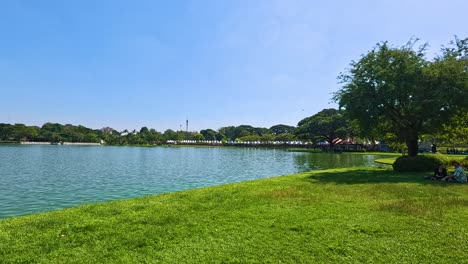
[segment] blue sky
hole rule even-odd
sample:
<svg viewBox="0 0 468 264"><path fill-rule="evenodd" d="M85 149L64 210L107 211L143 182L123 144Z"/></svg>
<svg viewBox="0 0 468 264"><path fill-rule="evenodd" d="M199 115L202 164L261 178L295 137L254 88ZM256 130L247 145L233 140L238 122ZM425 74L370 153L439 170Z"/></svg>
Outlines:
<svg viewBox="0 0 468 264"><path fill-rule="evenodd" d="M217 129L224 126L245 124L264 127L280 124L296 125L298 121L325 108L336 107L331 101L332 93L340 88L336 77L348 67L351 60L356 60L378 42L386 40L397 46L405 44L411 37L417 37L431 45L427 55L432 56L456 34L461 38L468 37L467 17L468 1L462 0L430 1L415 0L373 1L249 0L150 1L92 0L68 1L3 0L0 4L0 123L22 123L39 126L48 121L83 125L94 128L109 126L118 130L135 129L147 126L162 132L167 129L177 130L189 118L190 130Z"/></svg>

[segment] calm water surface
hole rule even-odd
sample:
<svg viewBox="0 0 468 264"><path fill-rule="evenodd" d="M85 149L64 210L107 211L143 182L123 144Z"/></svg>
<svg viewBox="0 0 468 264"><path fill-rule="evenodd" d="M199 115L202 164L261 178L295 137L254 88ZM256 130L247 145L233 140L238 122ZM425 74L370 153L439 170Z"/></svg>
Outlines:
<svg viewBox="0 0 468 264"><path fill-rule="evenodd" d="M374 155L333 154L290 152L283 150L247 148L235 148L155 147L151 148L137 147L64 146L31 146L9 145L0 147L0 218L22 215L74 206L81 204L129 198L145 195L176 191L288 174L318 169L367 165L374 166L374 160L380 156Z"/></svg>

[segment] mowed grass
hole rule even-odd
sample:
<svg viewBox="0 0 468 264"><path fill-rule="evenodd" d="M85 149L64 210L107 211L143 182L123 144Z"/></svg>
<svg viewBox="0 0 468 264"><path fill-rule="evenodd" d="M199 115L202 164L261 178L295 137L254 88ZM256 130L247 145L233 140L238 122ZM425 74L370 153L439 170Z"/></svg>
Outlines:
<svg viewBox="0 0 468 264"><path fill-rule="evenodd" d="M0 220L0 263L242 263L350 263L357 262L380 263L468 263L468 185L443 183L422 179L424 174L397 174L390 170L375 168L351 168L319 171L219 186L129 200L89 205L23 217Z"/></svg>
<svg viewBox="0 0 468 264"><path fill-rule="evenodd" d="M395 162L396 158L396 157L392 158L386 158L376 159L375 162L388 165L392 165Z"/></svg>
<svg viewBox="0 0 468 264"><path fill-rule="evenodd" d="M454 161L452 160L462 161L462 163L463 163L467 163L463 161L467 156L468 155L454 154L440 154L447 158L449 160ZM383 164L392 165L399 156L402 156L400 155L396 155L393 157L376 159L375 162ZM428 154L431 155L433 154ZM437 155L439 155L438 153ZM464 165L466 164L462 164Z"/></svg>

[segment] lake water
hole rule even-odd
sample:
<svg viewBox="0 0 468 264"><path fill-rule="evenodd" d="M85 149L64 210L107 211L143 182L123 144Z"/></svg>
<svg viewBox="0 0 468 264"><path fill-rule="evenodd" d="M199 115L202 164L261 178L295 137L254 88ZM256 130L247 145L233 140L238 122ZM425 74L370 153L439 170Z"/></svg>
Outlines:
<svg viewBox="0 0 468 264"><path fill-rule="evenodd" d="M54 146L37 146L5 145L0 147L0 218L23 215L74 206L82 204L128 198L176 191L288 174L318 169L367 165L374 166L374 159L381 157L374 155L332 154L295 152L277 149L240 148L220 147L150 147Z"/></svg>

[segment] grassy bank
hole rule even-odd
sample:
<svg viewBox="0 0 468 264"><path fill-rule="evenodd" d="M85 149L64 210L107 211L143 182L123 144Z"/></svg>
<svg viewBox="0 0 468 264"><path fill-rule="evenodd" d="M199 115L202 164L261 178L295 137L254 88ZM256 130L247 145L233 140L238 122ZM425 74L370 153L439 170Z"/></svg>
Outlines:
<svg viewBox="0 0 468 264"><path fill-rule="evenodd" d="M392 165L394 163L397 157L392 157L394 158L385 158L377 159L374 161L381 164Z"/></svg>
<svg viewBox="0 0 468 264"><path fill-rule="evenodd" d="M455 154L438 154L436 155L441 155L445 157L449 160L453 161L454 160L460 161L462 164L466 166L464 159L468 158L467 157L467 155ZM387 158L376 159L375 162L383 164L392 165L399 156L401 156L402 155L398 155L398 156ZM428 155L433 155L431 154L425 154ZM424 154L419 154L422 155L426 155Z"/></svg>
<svg viewBox="0 0 468 264"><path fill-rule="evenodd" d="M183 263L292 263L347 262L422 263L463 263L468 261L468 185L452 184L423 180L423 174L396 174L390 170L374 168L355 168L319 171L266 179L122 201L83 206L64 210L16 218L0 220L0 262L83 263L116 263L139 262Z"/></svg>

